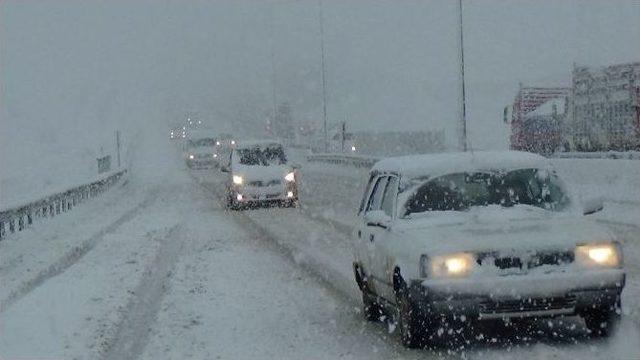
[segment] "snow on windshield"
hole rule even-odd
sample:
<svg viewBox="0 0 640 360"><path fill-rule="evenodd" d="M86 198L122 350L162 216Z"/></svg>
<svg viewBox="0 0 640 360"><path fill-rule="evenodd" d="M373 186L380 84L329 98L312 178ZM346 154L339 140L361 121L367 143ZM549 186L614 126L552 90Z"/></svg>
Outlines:
<svg viewBox="0 0 640 360"><path fill-rule="evenodd" d="M287 160L283 148L279 146L273 146L271 147L256 147L245 149L238 149L240 160L241 165L259 165L263 166L280 165L286 164Z"/></svg>
<svg viewBox="0 0 640 360"><path fill-rule="evenodd" d="M442 176L418 186L413 190L414 194L409 199L404 206L404 217L413 213L419 213L431 211L462 211L474 207L493 205L508 207L519 204L535 206L548 210L557 211L564 210L569 204L569 198L558 178L546 170L530 169L522 169L502 173L498 172L487 172L459 173Z"/></svg>

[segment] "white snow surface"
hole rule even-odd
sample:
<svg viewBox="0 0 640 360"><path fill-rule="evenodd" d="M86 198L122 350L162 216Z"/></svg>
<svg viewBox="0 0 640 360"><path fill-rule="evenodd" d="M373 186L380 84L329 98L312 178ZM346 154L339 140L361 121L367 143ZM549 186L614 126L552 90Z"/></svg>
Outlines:
<svg viewBox="0 0 640 360"><path fill-rule="evenodd" d="M537 322L524 328L499 326L470 331L470 342L420 350L404 350L390 327L383 323L366 323L362 318L359 295L352 276L350 226L366 180L366 171L331 165L303 164L301 172L301 209L262 209L238 213L223 211L220 204L226 175L215 171L192 171L190 177L177 153L157 145L139 154L148 160L133 170L130 182L84 204L79 209L0 241L0 255L5 256L0 267L0 302L0 358L154 359L215 358L405 359L433 357L555 359L594 358L626 359L639 357L640 313L634 299L640 296L638 230L633 224L619 225L603 223L624 240L628 277L623 299L623 323L618 333L608 340L589 339L581 321L572 318ZM68 256L77 247L90 246L82 256Z"/></svg>

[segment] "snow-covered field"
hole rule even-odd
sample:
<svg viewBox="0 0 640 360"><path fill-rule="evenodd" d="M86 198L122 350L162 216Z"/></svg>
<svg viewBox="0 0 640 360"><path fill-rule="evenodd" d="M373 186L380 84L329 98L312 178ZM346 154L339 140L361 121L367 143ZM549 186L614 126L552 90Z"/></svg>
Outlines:
<svg viewBox="0 0 640 360"><path fill-rule="evenodd" d="M188 171L175 152L168 150L133 174L129 182L79 206L76 210L0 241L0 359L29 358L66 359L212 359L302 359L397 359L443 356L474 358L596 358L627 359L640 357L638 304L640 268L639 222L630 217L618 225L610 222L625 205L637 211L636 203L606 197L608 210L597 216L626 241L626 265L629 275L623 299L625 316L619 332L610 339L590 340L581 321L574 319L545 321L509 327L500 324L469 330L464 339L432 349L404 350L386 323L366 323L360 313L359 293L352 278L350 230L367 171L322 164L302 164L301 209L263 209L240 212L223 211L220 198L225 175L213 170ZM586 167L564 159L561 170L576 176L567 181L587 190L612 181L615 191L638 190L636 169L628 164L623 171L612 164L597 165L603 171L586 180ZM605 171L621 171L622 181L605 175Z"/></svg>

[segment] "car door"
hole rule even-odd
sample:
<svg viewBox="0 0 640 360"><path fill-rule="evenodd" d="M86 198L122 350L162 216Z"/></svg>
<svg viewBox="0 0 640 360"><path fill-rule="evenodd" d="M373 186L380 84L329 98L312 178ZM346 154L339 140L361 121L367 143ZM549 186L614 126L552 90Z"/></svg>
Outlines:
<svg viewBox="0 0 640 360"><path fill-rule="evenodd" d="M393 289L393 269L395 262L393 247L397 245L396 240L393 236L393 229L389 227L383 227L377 226L372 244L373 248L372 253L375 257L375 261L372 261L372 270L373 276L376 282L375 285L379 295L389 300L393 301L395 297ZM398 190L398 177L394 175L389 175L387 180L380 204L380 210L384 211L386 215L393 219L396 217L396 201Z"/></svg>
<svg viewBox="0 0 640 360"><path fill-rule="evenodd" d="M384 229L374 224L368 223L365 218L368 212L380 210L385 188L388 180L388 176L379 176L375 181L370 197L366 206L362 224L363 222L361 238L363 243L365 244L368 266L366 266L366 270L370 283L375 291L377 292L377 287L378 279L375 278L375 271L376 267L381 266L376 262L380 260L375 251L375 246L376 238L380 237L383 233Z"/></svg>
<svg viewBox="0 0 640 360"><path fill-rule="evenodd" d="M364 218L368 204L370 203L374 185L375 185L379 177L374 174L371 174L368 182L362 197L358 211L358 219L353 231L353 236L355 240L354 249L355 247L355 260L366 274L367 273L370 265L369 260L369 241L366 234L367 234L366 224Z"/></svg>

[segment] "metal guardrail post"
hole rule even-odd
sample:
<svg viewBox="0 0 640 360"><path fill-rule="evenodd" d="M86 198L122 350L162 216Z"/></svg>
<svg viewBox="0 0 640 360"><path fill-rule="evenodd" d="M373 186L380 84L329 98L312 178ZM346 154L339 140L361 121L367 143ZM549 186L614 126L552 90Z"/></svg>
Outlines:
<svg viewBox="0 0 640 360"><path fill-rule="evenodd" d="M54 194L33 202L16 208L0 211L0 239L6 237L8 233L14 233L17 231L22 231L34 223L34 218L53 217L62 213L70 211L84 199L88 199L104 192L118 181L127 170L124 170L97 181L70 189L58 194Z"/></svg>

